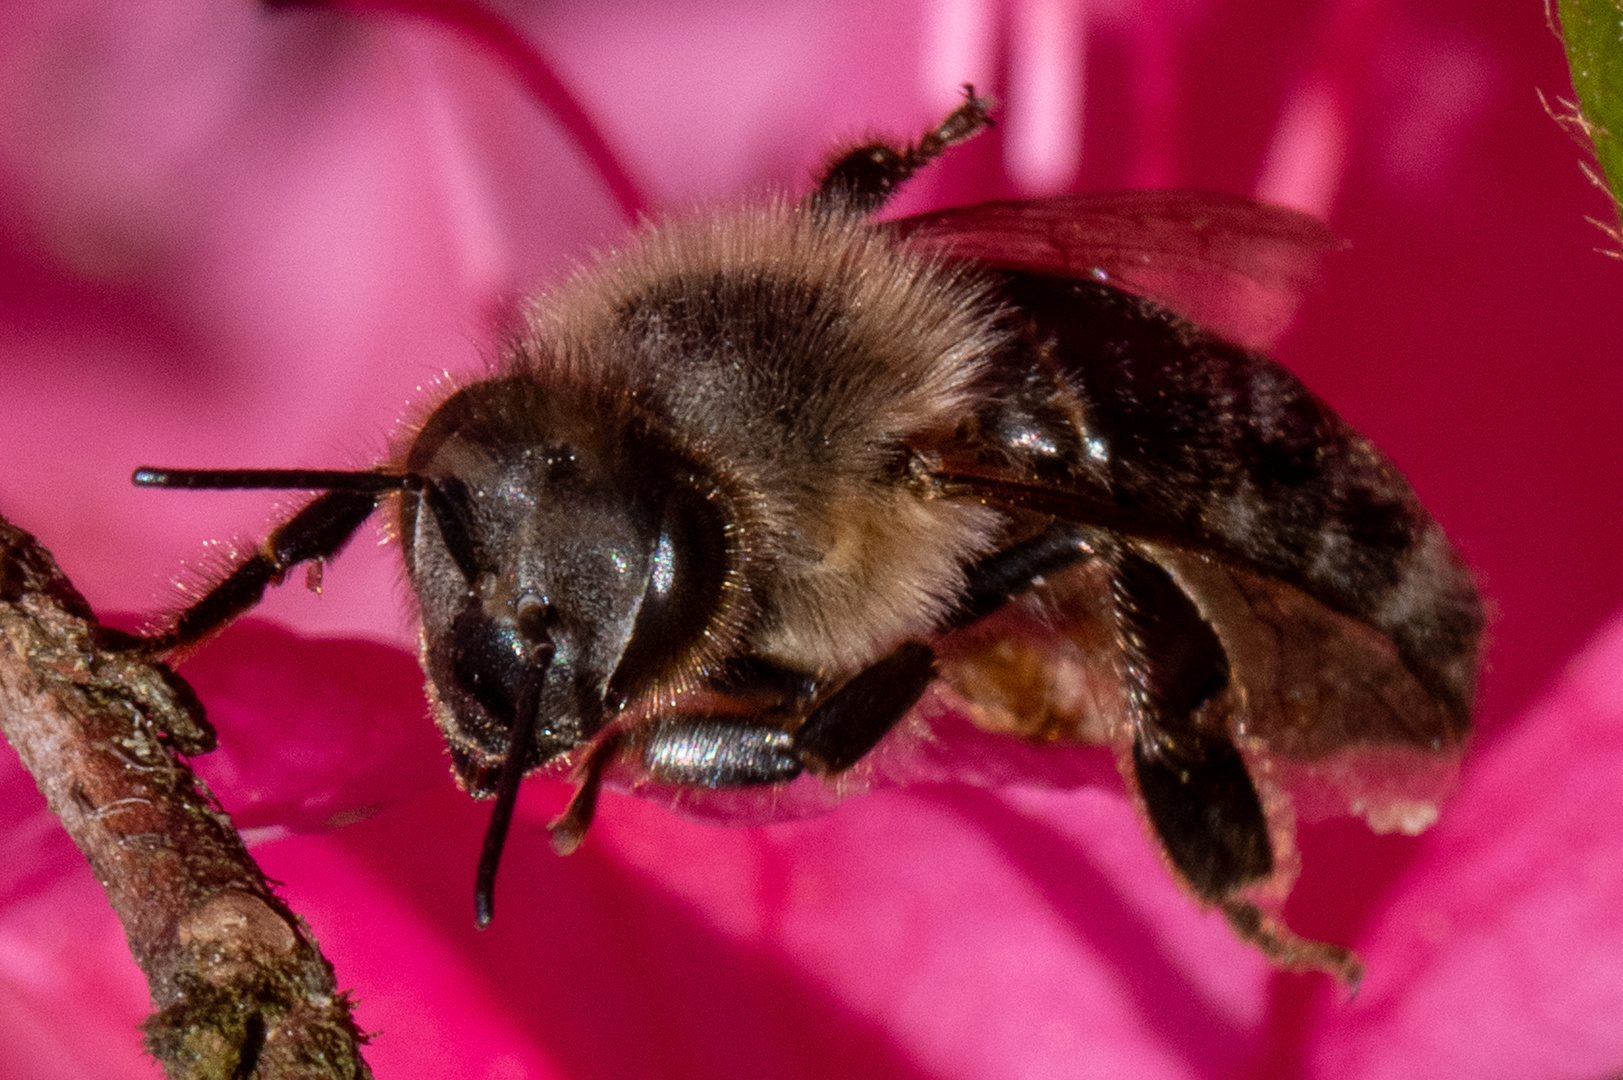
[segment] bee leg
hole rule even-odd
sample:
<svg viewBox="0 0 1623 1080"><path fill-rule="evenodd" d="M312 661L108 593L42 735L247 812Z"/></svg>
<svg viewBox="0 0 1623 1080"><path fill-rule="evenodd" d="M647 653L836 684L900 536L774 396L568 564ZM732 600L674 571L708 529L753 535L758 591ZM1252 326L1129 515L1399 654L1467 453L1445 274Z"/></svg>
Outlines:
<svg viewBox="0 0 1623 1080"><path fill-rule="evenodd" d="M844 771L866 755L913 707L936 676L933 650L919 642L905 642L884 658L860 672L812 712L794 734L795 749L808 768L825 775ZM993 612L1046 576L1091 558L1096 554L1083 529L1059 523L1043 533L978 561L970 567L959 604L942 629L966 626Z"/></svg>
<svg viewBox="0 0 1623 1080"><path fill-rule="evenodd" d="M807 767L821 774L839 773L859 761L911 710L936 676L934 650L919 642L904 642L889 654L858 673L818 706L793 734L794 750Z"/></svg>
<svg viewBox="0 0 1623 1080"><path fill-rule="evenodd" d="M792 734L772 722L734 716L685 718L655 721L641 738L643 768L653 777L677 785L716 788L788 782L807 769L820 774L838 773L861 759L913 706L935 677L933 649L916 642L907 642L857 674L815 708Z"/></svg>
<svg viewBox="0 0 1623 1080"><path fill-rule="evenodd" d="M910 640L858 673L814 709L791 735L776 726L724 717L687 718L656 722L643 740L643 767L653 776L671 783L705 787L726 787L789 781L806 768L824 775L841 772L858 762L911 710L936 676L934 652L929 646ZM948 626L968 625L997 609L1044 577L1096 555L1083 530L1069 525L1057 525L1038 536L983 559L970 568L964 594ZM779 699L779 707L792 706L804 688L804 677L770 668L738 672L733 694L755 690Z"/></svg>
<svg viewBox="0 0 1623 1080"><path fill-rule="evenodd" d="M792 736L778 726L738 717L688 717L654 722L641 738L642 766L655 779L685 787L723 788L787 782L803 771L804 764L795 751Z"/></svg>
<svg viewBox="0 0 1623 1080"><path fill-rule="evenodd" d="M300 563L334 557L375 509L383 492L334 490L317 497L268 536L257 553L233 569L230 574L179 615L170 631L145 638L145 648L156 655L198 643L261 601L267 587L279 582L285 571Z"/></svg>
<svg viewBox="0 0 1623 1080"><path fill-rule="evenodd" d="M1273 873L1273 858L1266 818L1243 758L1228 734L1221 708L1229 680L1228 659L1214 631L1164 568L1132 550L1111 547L1107 553L1116 568L1112 583L1126 656L1130 698L1137 730L1133 750L1134 772L1150 818L1171 861L1200 896L1216 902ZM964 627L986 616L1042 578L1101 554L1091 531L1061 522L1035 537L984 558L970 569L968 584L948 628Z"/></svg>
<svg viewBox="0 0 1623 1080"><path fill-rule="evenodd" d="M1336 977L1355 994L1363 976L1363 966L1356 953L1344 946L1301 938L1276 918L1265 913L1255 904L1240 900L1228 899L1219 902L1218 906L1236 935L1260 950L1281 968L1294 971L1320 970Z"/></svg>
<svg viewBox="0 0 1623 1080"><path fill-rule="evenodd" d="M865 216L879 210L899 186L952 145L970 138L990 124L991 99L976 97L971 86L965 85L966 100L937 126L926 131L916 143L899 147L889 142L877 141L857 146L832 161L826 168L809 202L815 208L831 205L850 208Z"/></svg>
<svg viewBox="0 0 1623 1080"><path fill-rule="evenodd" d="M551 845L557 855L568 855L578 849L593 819L606 768L619 751L623 740L619 733L611 733L590 747L585 758L575 771L579 784L564 811L548 824Z"/></svg>
<svg viewBox="0 0 1623 1080"><path fill-rule="evenodd" d="M943 630L959 629L970 625L991 614L1047 576L1069 568L1096 556L1097 552L1087 530L1067 523L1058 523L1036 536L984 557L968 569L964 592Z"/></svg>
<svg viewBox="0 0 1623 1080"><path fill-rule="evenodd" d="M1147 813L1171 862L1200 897L1218 903L1272 874L1274 865L1266 817L1244 761L1228 733L1224 705L1230 675L1227 657L1211 626L1164 568L1129 549L1113 553L1116 569L1112 585L1127 668L1129 701L1136 728L1132 757L1134 770Z"/></svg>
<svg viewBox="0 0 1623 1080"><path fill-rule="evenodd" d="M1228 660L1214 632L1166 569L1132 551L1112 551L1116 567L1113 588L1127 664L1129 698L1137 729L1132 755L1135 778L1149 818L1171 862L1199 896L1220 908L1236 935L1261 950L1283 969L1325 971L1355 990L1363 972L1356 954L1343 946L1300 938L1279 920L1243 897L1242 890L1269 877L1275 869L1266 816L1245 762L1227 732Z"/></svg>
<svg viewBox="0 0 1623 1080"><path fill-rule="evenodd" d="M816 680L814 676L758 656L749 655L730 659L714 679L714 689L732 700L746 704L755 713L796 714L804 713L816 694Z"/></svg>

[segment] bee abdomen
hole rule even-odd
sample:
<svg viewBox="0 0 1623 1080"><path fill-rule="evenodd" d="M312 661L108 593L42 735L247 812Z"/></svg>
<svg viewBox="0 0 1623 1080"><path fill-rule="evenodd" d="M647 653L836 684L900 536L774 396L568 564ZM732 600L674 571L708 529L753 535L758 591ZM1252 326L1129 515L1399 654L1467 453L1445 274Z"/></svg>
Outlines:
<svg viewBox="0 0 1623 1080"><path fill-rule="evenodd" d="M1469 715L1483 616L1472 578L1395 467L1282 367L1266 357L1207 334L1156 305L1100 283L1010 273L1001 277L1000 293L1023 317L1025 350L1059 367L1085 406L1086 429L1079 433L1116 513L1148 535L1240 563L1301 589L1331 609L1372 625L1392 640L1415 677L1465 725Z"/></svg>

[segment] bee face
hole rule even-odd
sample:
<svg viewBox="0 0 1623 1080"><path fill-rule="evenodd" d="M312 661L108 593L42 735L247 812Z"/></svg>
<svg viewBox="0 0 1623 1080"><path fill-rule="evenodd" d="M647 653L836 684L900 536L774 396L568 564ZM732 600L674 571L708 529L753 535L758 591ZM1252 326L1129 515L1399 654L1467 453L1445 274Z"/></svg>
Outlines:
<svg viewBox="0 0 1623 1080"><path fill-rule="evenodd" d="M696 474L630 430L616 429L597 408L568 400L528 378L488 379L459 391L434 410L412 443L405 464L424 484L400 501L400 528L408 575L422 613L421 655L436 713L462 783L476 795L491 794L495 773L512 753L516 714L532 679L537 711L533 746L521 750L530 761L541 765L590 741L611 717L663 675L720 601L717 555L727 549L720 500L706 499Z"/></svg>

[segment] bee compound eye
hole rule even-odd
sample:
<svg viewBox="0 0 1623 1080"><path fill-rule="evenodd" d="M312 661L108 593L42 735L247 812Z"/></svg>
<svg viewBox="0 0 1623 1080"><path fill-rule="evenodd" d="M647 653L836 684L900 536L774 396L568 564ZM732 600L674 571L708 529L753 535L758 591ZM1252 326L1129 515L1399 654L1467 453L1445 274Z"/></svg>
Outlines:
<svg viewBox="0 0 1623 1080"><path fill-rule="evenodd" d="M723 589L728 567L728 545L724 512L692 483L682 482L669 492L662 508L658 533L650 557L648 582L634 629L608 687L607 701L617 708L681 664L705 630L713 623L724 602Z"/></svg>

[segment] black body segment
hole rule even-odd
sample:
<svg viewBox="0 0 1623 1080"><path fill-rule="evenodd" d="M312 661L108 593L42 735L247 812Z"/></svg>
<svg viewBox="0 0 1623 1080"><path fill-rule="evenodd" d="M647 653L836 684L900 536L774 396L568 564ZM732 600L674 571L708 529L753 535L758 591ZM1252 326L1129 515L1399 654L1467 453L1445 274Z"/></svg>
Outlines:
<svg viewBox="0 0 1623 1080"><path fill-rule="evenodd" d="M1195 607L1164 568L1125 545L1112 552L1113 577L1111 583L1123 651L1128 663L1128 696L1142 713L1141 731L1154 741L1175 742L1192 724L1191 718L1229 687L1230 677L1228 662L1219 640Z"/></svg>

